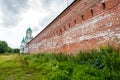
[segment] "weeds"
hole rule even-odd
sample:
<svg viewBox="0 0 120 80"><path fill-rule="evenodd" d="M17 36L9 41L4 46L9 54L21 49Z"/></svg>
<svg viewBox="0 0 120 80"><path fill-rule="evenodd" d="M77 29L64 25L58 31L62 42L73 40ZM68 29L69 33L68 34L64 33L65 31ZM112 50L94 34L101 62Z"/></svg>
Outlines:
<svg viewBox="0 0 120 80"><path fill-rule="evenodd" d="M75 56L60 54L52 54L54 53L46 54L33 54L27 55L25 54L21 55L17 54L11 55L0 55L0 80L6 80L12 77L13 79L18 80L57 80L119 80L120 78L120 49L117 49L112 46L107 46L109 47L100 47L100 49L98 50L93 50L89 52L80 51L79 54L75 55ZM6 58L7 56L7 60Z"/></svg>

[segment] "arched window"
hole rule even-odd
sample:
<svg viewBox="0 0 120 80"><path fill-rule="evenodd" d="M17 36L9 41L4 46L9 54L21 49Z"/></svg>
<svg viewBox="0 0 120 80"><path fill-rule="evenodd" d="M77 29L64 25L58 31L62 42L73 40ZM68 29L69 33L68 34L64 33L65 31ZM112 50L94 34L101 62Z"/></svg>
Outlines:
<svg viewBox="0 0 120 80"><path fill-rule="evenodd" d="M59 29L61 35L62 31L60 28L60 31Z"/></svg>
<svg viewBox="0 0 120 80"><path fill-rule="evenodd" d="M84 16L82 14L81 16L82 20L84 20Z"/></svg>
<svg viewBox="0 0 120 80"><path fill-rule="evenodd" d="M103 9L104 11L106 8L106 4L104 3L102 3Z"/></svg>
<svg viewBox="0 0 120 80"><path fill-rule="evenodd" d="M71 27L69 22L68 25L70 27Z"/></svg>
<svg viewBox="0 0 120 80"><path fill-rule="evenodd" d="M77 23L75 18L74 23L76 24Z"/></svg>
<svg viewBox="0 0 120 80"><path fill-rule="evenodd" d="M92 8L91 10L91 15L93 16L94 15L93 10Z"/></svg>

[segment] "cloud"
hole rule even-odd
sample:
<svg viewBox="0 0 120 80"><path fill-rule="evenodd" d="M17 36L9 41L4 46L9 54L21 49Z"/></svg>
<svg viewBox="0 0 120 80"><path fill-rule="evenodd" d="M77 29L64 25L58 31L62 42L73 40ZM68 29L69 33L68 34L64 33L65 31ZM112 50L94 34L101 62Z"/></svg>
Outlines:
<svg viewBox="0 0 120 80"><path fill-rule="evenodd" d="M61 10L61 6L62 8L64 4L65 5L64 8L66 6L67 8L67 0L41 0L42 2L42 6L47 10L58 10L58 12L60 8ZM71 4L71 2L75 1L73 0L68 0L68 3Z"/></svg>
<svg viewBox="0 0 120 80"><path fill-rule="evenodd" d="M39 23L40 27L44 27L43 28L47 26L49 23L50 25L50 21L51 22L64 10L67 6L67 0L41 0L42 4L42 8L46 10L47 13L48 11L48 15L46 16L42 19L41 19ZM75 0L68 0L68 3L70 4Z"/></svg>
<svg viewBox="0 0 120 80"><path fill-rule="evenodd" d="M56 17L64 10L67 6L66 0L0 0L0 40L4 40L7 41L10 46L10 47L15 48L17 47L18 49L20 46L20 44L23 37L25 36L26 30L29 26L30 23L30 26L33 31L33 37L34 37L48 25ZM68 0L70 5L73 0Z"/></svg>
<svg viewBox="0 0 120 80"><path fill-rule="evenodd" d="M28 3L27 5L28 1L29 0L0 0L0 10L3 16L1 17L3 22L1 23L3 27L14 27L18 24L21 19L20 17L20 13L25 10L26 10L27 7L28 9Z"/></svg>
<svg viewBox="0 0 120 80"><path fill-rule="evenodd" d="M56 14L49 14L49 15L45 17L41 20L40 21L39 23L40 27L44 27L43 28L47 26L49 23L50 25L50 23L56 16Z"/></svg>

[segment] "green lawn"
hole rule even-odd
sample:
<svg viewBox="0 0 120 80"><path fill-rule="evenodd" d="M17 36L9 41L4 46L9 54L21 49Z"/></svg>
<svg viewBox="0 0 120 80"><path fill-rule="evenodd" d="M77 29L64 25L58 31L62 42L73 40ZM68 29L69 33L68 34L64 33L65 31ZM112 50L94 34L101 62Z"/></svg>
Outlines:
<svg viewBox="0 0 120 80"><path fill-rule="evenodd" d="M106 48L102 48L99 50L94 50L90 52L81 52L77 55L72 56L68 55L60 54L56 54L50 53L52 54L33 54L29 55L23 54L0 54L0 80L119 80L120 78L120 49L114 49L114 48L110 46Z"/></svg>

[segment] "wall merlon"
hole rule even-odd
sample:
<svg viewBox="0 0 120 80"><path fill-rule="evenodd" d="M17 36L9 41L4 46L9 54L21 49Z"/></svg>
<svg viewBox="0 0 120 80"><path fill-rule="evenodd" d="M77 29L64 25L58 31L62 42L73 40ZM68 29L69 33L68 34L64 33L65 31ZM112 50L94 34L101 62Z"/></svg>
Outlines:
<svg viewBox="0 0 120 80"><path fill-rule="evenodd" d="M29 43L29 46L31 46L29 50L30 53L35 52L42 52L53 51L58 52L73 53L79 51L80 49L83 50L89 50L94 48L98 48L100 45L104 45L108 43L109 42L114 42L114 44L117 44L120 37L120 0L79 0L75 1L66 9L52 22L40 33Z"/></svg>

